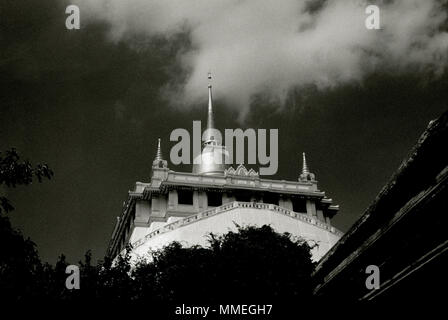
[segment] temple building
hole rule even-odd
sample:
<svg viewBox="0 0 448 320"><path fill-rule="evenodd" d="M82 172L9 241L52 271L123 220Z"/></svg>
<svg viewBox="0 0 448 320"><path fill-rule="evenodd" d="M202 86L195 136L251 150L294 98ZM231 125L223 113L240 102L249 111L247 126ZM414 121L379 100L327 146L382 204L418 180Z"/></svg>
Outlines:
<svg viewBox="0 0 448 320"><path fill-rule="evenodd" d="M315 175L309 171L304 152L302 156L302 168L295 181L266 179L253 169L247 169L242 163L233 167L225 164L222 160L228 156L226 149L213 135L214 123L212 93L212 87L209 83L207 130L203 144L200 163L193 165L192 172L179 172L170 169L162 154L160 138L152 167L152 175L148 182L136 182L134 190L130 190L121 215L117 220L109 245L107 255L115 258L128 244L132 244L132 252L134 257L145 257L150 250L159 249L175 240L187 246L196 245L207 246L207 237L209 233L222 234L241 226L256 226L269 225L278 232L288 232L294 237L299 237L317 245L313 250L313 259L317 261L340 239L342 233L331 225L331 220L340 208L318 188ZM216 162L216 155L223 158Z"/></svg>
<svg viewBox="0 0 448 320"><path fill-rule="evenodd" d="M448 138L448 110L437 119L430 122L427 129L420 137L414 147L372 203L338 242L318 263L313 274L315 296L326 301L346 303L355 301L372 302L379 307L383 302L401 311L400 306L420 310L442 310L446 303L446 297L443 293L448 284L448 238L447 234L448 214L448 153L441 151L446 149ZM378 266L380 285L376 288L368 288L365 281L369 275L365 268L372 265Z"/></svg>

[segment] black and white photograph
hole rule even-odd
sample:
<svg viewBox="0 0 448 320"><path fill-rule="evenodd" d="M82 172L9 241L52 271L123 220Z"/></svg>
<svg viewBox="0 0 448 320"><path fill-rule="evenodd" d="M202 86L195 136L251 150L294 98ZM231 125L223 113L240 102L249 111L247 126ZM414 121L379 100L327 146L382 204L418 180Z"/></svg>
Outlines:
<svg viewBox="0 0 448 320"><path fill-rule="evenodd" d="M351 307L379 311L384 317L392 304L396 310L445 310L448 282L448 0L0 0L0 301L6 305L103 306L110 312L131 304L139 306L127 310L147 310L149 319L299 319L307 309L315 317L328 313L347 316Z"/></svg>

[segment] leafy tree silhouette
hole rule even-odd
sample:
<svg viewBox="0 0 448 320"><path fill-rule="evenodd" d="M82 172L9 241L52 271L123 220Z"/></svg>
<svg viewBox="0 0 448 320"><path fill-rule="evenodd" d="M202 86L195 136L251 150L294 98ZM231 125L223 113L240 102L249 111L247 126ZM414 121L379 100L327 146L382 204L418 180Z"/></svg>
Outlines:
<svg viewBox="0 0 448 320"><path fill-rule="evenodd" d="M270 226L265 225L261 227L248 226L244 227L237 226L237 231L232 231L220 236L209 234L209 246L205 247L198 246L184 247L178 242L173 242L162 249L150 252L150 258L131 262L132 247L128 246L124 253L118 256L113 263L109 258L92 267L89 252L86 256L85 262L80 262L81 278L81 289L64 293L64 299L108 301L145 301L155 308L168 305L189 304L211 304L238 303L251 304L296 301L310 301L312 296L311 274L314 267L311 257L311 246L304 240L293 240L290 234L281 234L274 231Z"/></svg>
<svg viewBox="0 0 448 320"><path fill-rule="evenodd" d="M21 300L34 295L39 292L39 279L46 267L41 264L35 245L29 238L25 239L20 231L13 229L9 220L5 213L11 212L14 208L6 197L0 195L0 298L5 298L17 300ZM0 186L15 187L18 185L27 185L31 183L35 177L41 182L43 178L51 178L54 174L46 164L39 164L34 168L28 160L21 160L19 155L14 148L3 153L0 151Z"/></svg>
<svg viewBox="0 0 448 320"><path fill-rule="evenodd" d="M15 148L13 148L3 153L0 150L0 185L6 185L6 187L15 187L18 185L27 185L32 183L34 176L41 182L43 178L51 179L54 173L48 166L47 164L39 164L33 168L32 164L27 160L21 160L20 157ZM6 197L0 195L0 215L3 211L8 212L14 210L14 208Z"/></svg>

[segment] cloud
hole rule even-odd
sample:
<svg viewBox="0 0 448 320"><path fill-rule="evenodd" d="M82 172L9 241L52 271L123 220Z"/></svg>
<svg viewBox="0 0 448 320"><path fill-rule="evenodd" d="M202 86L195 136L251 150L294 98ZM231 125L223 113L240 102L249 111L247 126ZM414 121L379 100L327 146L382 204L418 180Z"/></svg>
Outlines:
<svg viewBox="0 0 448 320"><path fill-rule="evenodd" d="M214 95L225 100L227 105L246 113L254 96L261 93L282 103L290 89L310 85L324 89L352 82L360 82L369 73L388 68L398 72L406 71L410 67L434 74L442 72L447 65L448 35L443 29L447 22L446 1L428 0L411 0L377 1L381 15L381 30L368 30L365 26L365 7L374 1L346 0L342 1L255 0L78 0L83 14L87 11L87 21L92 19L105 21L111 24L111 40L130 40L134 34L172 39L179 34L187 32L191 46L178 51L178 60L184 73L174 78L170 87L173 94L173 102L191 105L204 100L208 70L214 73Z"/></svg>

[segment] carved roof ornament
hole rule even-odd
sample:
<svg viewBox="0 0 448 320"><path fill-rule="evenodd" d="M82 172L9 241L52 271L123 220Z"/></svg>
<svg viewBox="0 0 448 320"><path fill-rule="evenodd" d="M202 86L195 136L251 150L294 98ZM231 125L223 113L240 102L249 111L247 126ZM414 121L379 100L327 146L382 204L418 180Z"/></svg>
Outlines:
<svg viewBox="0 0 448 320"><path fill-rule="evenodd" d="M301 181L305 182L310 181L315 181L315 175L309 171L309 170L306 159L306 155L303 151L302 156L302 172L300 175L298 180Z"/></svg>
<svg viewBox="0 0 448 320"><path fill-rule="evenodd" d="M233 167L229 167L231 168L225 170L224 173L226 175L245 176L250 176L257 177L259 176L258 172L257 172L252 169L247 170L247 168L242 164L240 164L235 170Z"/></svg>
<svg viewBox="0 0 448 320"><path fill-rule="evenodd" d="M155 159L153 162L153 168L167 168L167 161L163 159L161 148L161 140L159 137L158 142L157 150Z"/></svg>
<svg viewBox="0 0 448 320"><path fill-rule="evenodd" d="M159 161L163 160L161 149L161 140L162 139L158 138L158 144L156 156L155 160Z"/></svg>

